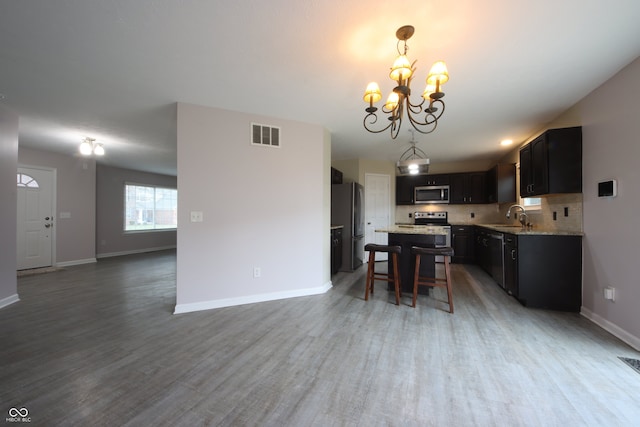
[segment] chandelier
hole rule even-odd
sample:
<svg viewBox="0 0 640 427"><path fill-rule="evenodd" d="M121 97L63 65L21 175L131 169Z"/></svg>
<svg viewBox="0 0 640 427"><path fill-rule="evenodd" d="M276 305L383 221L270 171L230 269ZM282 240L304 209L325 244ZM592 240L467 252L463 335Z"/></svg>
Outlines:
<svg viewBox="0 0 640 427"><path fill-rule="evenodd" d="M410 142L409 140L410 146L401 156L397 164L399 175L411 175L424 174L428 173L430 161L425 152L416 146L417 143L413 129L409 129L412 135Z"/></svg>
<svg viewBox="0 0 640 427"><path fill-rule="evenodd" d="M439 119L443 114L445 105L443 101L442 85L448 81L449 77L445 61L439 61L434 63L426 79L426 87L422 94L422 101L418 104L412 103L410 99L411 92L410 85L416 69L414 66L417 61L410 63L407 54L408 47L406 42L414 34L414 26L407 25L400 28L396 31L398 56L392 67L389 75L397 84L382 107L382 112L388 115L389 123L380 129L372 129L370 125L375 125L378 119L377 108L373 104L383 98L377 82L371 82L367 87L363 98L369 105L363 123L366 130L373 133L380 133L390 129L391 138L395 139L398 135L405 112L408 120L416 131L425 134L429 134L435 130Z"/></svg>

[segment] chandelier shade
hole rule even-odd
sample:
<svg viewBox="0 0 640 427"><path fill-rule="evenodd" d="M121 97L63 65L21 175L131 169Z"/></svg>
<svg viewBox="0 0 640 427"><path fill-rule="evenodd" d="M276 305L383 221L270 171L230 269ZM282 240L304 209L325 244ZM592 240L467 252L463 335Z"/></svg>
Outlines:
<svg viewBox="0 0 640 427"><path fill-rule="evenodd" d="M373 103L377 102L382 99L382 95L379 87L377 83L375 82L371 82L367 87L365 94L363 98L367 103Z"/></svg>
<svg viewBox="0 0 640 427"><path fill-rule="evenodd" d="M448 69L444 61L437 61L431 68L426 80L426 87L422 94L422 100L418 103L413 103L410 98L411 92L410 85L416 70L415 65L417 61L411 62L407 56L407 40L414 34L414 26L407 25L400 28L396 31L398 56L390 69L389 77L397 83L381 110L381 114L388 115L388 123L383 122L380 129L374 128L378 121L378 108L373 105L382 99L380 88L376 82L371 82L367 87L363 99L369 106L365 109L366 113L363 123L366 130L372 133L380 133L390 129L392 140L397 137L403 121L406 119L414 129L421 133L426 134L433 132L436 128L445 106L442 100L444 93L441 88L449 79Z"/></svg>

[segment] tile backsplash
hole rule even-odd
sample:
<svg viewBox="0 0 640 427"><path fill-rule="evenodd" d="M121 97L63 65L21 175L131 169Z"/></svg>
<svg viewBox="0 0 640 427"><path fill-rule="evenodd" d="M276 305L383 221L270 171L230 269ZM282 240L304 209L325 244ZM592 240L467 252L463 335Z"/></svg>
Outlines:
<svg viewBox="0 0 640 427"><path fill-rule="evenodd" d="M518 224L513 215L510 220L506 220L506 213L512 203L504 204L456 205L422 205L396 206L396 222L403 224L413 224L413 212L447 211L450 224L457 224ZM582 232L582 223L583 219L582 210L583 203L582 194L564 194L560 195L550 195L541 198L541 205L539 209L527 209L528 218L533 227L542 230L550 230ZM564 216L566 207L568 216ZM554 211L556 214L554 221L553 217Z"/></svg>

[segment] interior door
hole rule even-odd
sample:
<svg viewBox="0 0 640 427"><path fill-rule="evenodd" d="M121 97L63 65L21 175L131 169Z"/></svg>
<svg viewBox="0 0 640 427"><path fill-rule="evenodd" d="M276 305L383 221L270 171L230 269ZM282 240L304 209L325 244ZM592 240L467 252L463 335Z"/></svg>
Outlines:
<svg viewBox="0 0 640 427"><path fill-rule="evenodd" d="M365 242L386 245L388 244L388 233L376 233L374 229L388 228L390 224L390 176L381 174L365 174ZM383 261L387 260L387 253L376 252L376 261ZM364 259L368 260L369 253L364 253Z"/></svg>
<svg viewBox="0 0 640 427"><path fill-rule="evenodd" d="M17 174L17 270L45 267L52 265L53 244L54 238L53 228L54 224L53 207L54 170L50 170L20 167Z"/></svg>

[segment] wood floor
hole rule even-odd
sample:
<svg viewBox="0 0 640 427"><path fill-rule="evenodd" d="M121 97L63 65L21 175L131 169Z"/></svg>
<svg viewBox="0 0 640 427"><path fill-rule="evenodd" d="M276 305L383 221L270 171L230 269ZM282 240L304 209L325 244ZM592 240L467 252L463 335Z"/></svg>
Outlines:
<svg viewBox="0 0 640 427"><path fill-rule="evenodd" d="M175 302L175 251L107 259L47 274L19 277L18 291L22 301L0 310L0 410L5 418L10 408L28 408L31 425L98 426L186 426L213 425L256 426L640 426L640 375L617 357L640 358L636 351L577 314L527 309L521 306L474 266L453 265L455 315L448 314L444 290L436 289L434 297L419 296L417 309L410 308L410 295L404 294L401 307L393 305L394 295L379 281L373 298L364 302L364 271L334 275L334 286L327 294L177 315L172 314Z"/></svg>

